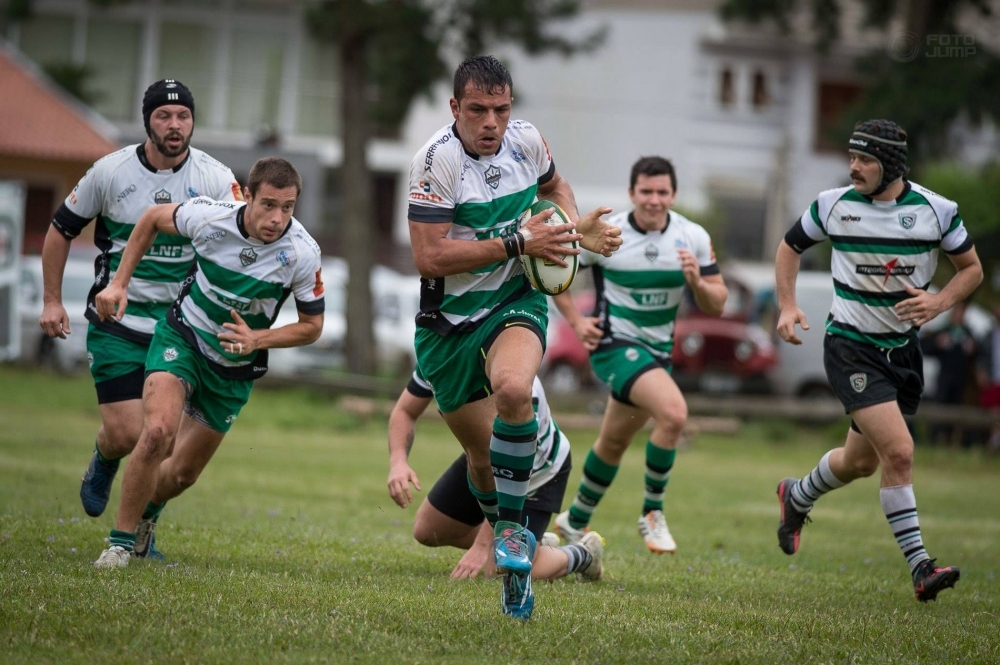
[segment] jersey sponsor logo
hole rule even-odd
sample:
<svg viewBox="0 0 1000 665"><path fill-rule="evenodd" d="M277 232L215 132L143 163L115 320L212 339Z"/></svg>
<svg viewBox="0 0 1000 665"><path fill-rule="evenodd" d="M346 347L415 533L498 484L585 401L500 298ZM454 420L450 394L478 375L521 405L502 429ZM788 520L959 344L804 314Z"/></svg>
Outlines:
<svg viewBox="0 0 1000 665"><path fill-rule="evenodd" d="M636 304L643 306L663 306L667 304L669 300L669 294L664 292L658 293L633 293L632 296Z"/></svg>
<svg viewBox="0 0 1000 665"><path fill-rule="evenodd" d="M491 165L484 173L484 179L487 185L494 189L497 189L500 183L501 177L501 170L495 165Z"/></svg>
<svg viewBox="0 0 1000 665"><path fill-rule="evenodd" d="M860 264L856 265L856 273L864 275L884 275L883 286L886 284L889 276L898 276L902 275L907 276L912 275L915 269L915 266L898 265L899 258L897 257L882 265L870 265Z"/></svg>
<svg viewBox="0 0 1000 665"><path fill-rule="evenodd" d="M854 138L853 137L849 139L849 145L857 145L863 147L867 147L868 142L862 139Z"/></svg>
<svg viewBox="0 0 1000 665"><path fill-rule="evenodd" d="M135 192L137 188L135 184L131 184L125 189L117 195L116 199L116 203L119 203L129 196L130 194ZM75 203L75 196L74 201Z"/></svg>
<svg viewBox="0 0 1000 665"><path fill-rule="evenodd" d="M238 182L231 182L231 189L234 199L238 201L244 201L244 199L241 188Z"/></svg>
<svg viewBox="0 0 1000 665"><path fill-rule="evenodd" d="M290 263L290 260L286 251L281 249L278 253L277 258L278 262L284 267L288 267Z"/></svg>
<svg viewBox="0 0 1000 665"><path fill-rule="evenodd" d="M188 185L187 191L189 199L190 198L196 198L200 196L200 194L193 187L189 186Z"/></svg>
<svg viewBox="0 0 1000 665"><path fill-rule="evenodd" d="M172 201L170 193L166 189L162 189L154 193L154 204L168 204Z"/></svg>
<svg viewBox="0 0 1000 665"><path fill-rule="evenodd" d="M452 138L452 134L446 134L433 143L429 147L425 156L425 171L431 169L434 156L435 153L438 148L446 143Z"/></svg>
<svg viewBox="0 0 1000 665"><path fill-rule="evenodd" d="M511 155L515 162L520 163L527 161L527 156L516 148L511 149Z"/></svg>
<svg viewBox="0 0 1000 665"><path fill-rule="evenodd" d="M235 299L227 296L217 291L214 291L216 297L221 303L234 309L241 314L247 313L251 307L251 303Z"/></svg>
<svg viewBox="0 0 1000 665"><path fill-rule="evenodd" d="M179 353L175 347L170 347L165 349L162 355L164 361L171 362L175 360L179 357Z"/></svg>
<svg viewBox="0 0 1000 665"><path fill-rule="evenodd" d="M506 469L501 469L495 466L492 467L494 476L500 476L509 479L513 479L514 475L513 471Z"/></svg>
<svg viewBox="0 0 1000 665"><path fill-rule="evenodd" d="M432 202L443 203L444 199L440 196L432 191L430 182L422 180L418 182L418 188L422 191L412 192L410 194L410 199L415 200L431 201Z"/></svg>
<svg viewBox="0 0 1000 665"><path fill-rule="evenodd" d="M852 388L859 393L863 392L867 386L867 377L866 373L855 373L849 377Z"/></svg>
<svg viewBox="0 0 1000 665"><path fill-rule="evenodd" d="M213 203L210 199L202 198L196 198L192 200L188 199L191 201L191 205L210 205Z"/></svg>
<svg viewBox="0 0 1000 665"><path fill-rule="evenodd" d="M258 257L257 253L256 253L251 246L242 250L239 256L241 264L245 267L247 267L255 263Z"/></svg>
<svg viewBox="0 0 1000 665"><path fill-rule="evenodd" d="M205 201L209 203L214 203L214 205L232 210L237 208L238 204L234 202L220 201L216 201L212 202L210 199Z"/></svg>
<svg viewBox="0 0 1000 665"><path fill-rule="evenodd" d="M849 215L841 215L840 220L842 222L860 222L862 217L853 215L847 214Z"/></svg>
<svg viewBox="0 0 1000 665"><path fill-rule="evenodd" d="M644 251L644 256L648 261L653 262L659 257L659 249L653 244L648 244Z"/></svg>
<svg viewBox="0 0 1000 665"><path fill-rule="evenodd" d="M916 222L916 213L899 213L898 218L899 222L902 228L906 230L911 230L915 226Z"/></svg>
<svg viewBox="0 0 1000 665"><path fill-rule="evenodd" d="M315 276L314 288L312 292L314 296L318 298L324 294L324 286L321 273L321 268L316 271Z"/></svg>
<svg viewBox="0 0 1000 665"><path fill-rule="evenodd" d="M219 230L207 235L205 238L206 241L216 240L227 236L228 232L225 230Z"/></svg>
<svg viewBox="0 0 1000 665"><path fill-rule="evenodd" d="M638 360L639 356L639 352L634 348L628 348L624 354L626 359L632 362Z"/></svg>
<svg viewBox="0 0 1000 665"><path fill-rule="evenodd" d="M183 254L183 247L181 246L160 245L151 247L144 256L162 258L180 258Z"/></svg>
<svg viewBox="0 0 1000 665"><path fill-rule="evenodd" d="M542 135L542 140L544 148L545 148L547 160L551 163L552 159L551 154L547 143L543 136Z"/></svg>
<svg viewBox="0 0 1000 665"><path fill-rule="evenodd" d="M230 415L225 418L225 423L230 425L237 419L237 415ZM254 368L255 372L258 368Z"/></svg>

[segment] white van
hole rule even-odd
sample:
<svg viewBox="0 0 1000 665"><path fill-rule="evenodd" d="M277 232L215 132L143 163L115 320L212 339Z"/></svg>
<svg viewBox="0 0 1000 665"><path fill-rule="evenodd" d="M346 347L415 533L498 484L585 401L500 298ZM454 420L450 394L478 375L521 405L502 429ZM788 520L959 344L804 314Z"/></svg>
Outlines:
<svg viewBox="0 0 1000 665"><path fill-rule="evenodd" d="M793 345L780 340L776 333L778 311L775 289L774 264L742 262L731 262L721 268L732 295L744 294L744 303L735 298L732 306L744 308L750 321L758 323L775 337L780 362L769 374L772 389L776 394L809 397L834 396L827 380L823 360L823 345L826 321L833 301L833 282L829 272L803 271L799 273L796 284L796 297L798 305L805 315L811 329L798 332L803 344Z"/></svg>

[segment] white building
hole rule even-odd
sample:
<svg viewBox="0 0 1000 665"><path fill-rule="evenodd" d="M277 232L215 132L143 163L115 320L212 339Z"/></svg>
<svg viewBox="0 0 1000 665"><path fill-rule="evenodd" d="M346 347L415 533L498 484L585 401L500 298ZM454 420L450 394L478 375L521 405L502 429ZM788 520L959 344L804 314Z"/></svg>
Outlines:
<svg viewBox="0 0 1000 665"><path fill-rule="evenodd" d="M678 171L680 207L721 221L720 242L730 256L769 258L783 232L821 190L848 182L842 140L827 145L822 132L862 88L851 72L851 58L866 48L883 48L880 35L849 30L850 41L822 59L810 48L767 27L728 31L717 16L716 3L687 0L590 0L582 18L564 29L574 34L604 24L608 29L607 41L594 52L565 59L555 55L533 60L511 46L496 50L510 65L515 83L515 116L528 119L542 129L561 173L573 184L581 210L601 205L627 208L628 169L639 156L657 154L671 159ZM118 125L125 141L143 140L139 99L148 83L167 76L180 79L192 89L197 104L195 144L231 166L242 177L258 156L277 153L290 157L302 172L306 186L296 215L334 245L339 199L335 176L341 157L337 71L334 48L314 42L304 23L304 0L151 0L99 8L84 0L34 0L34 16L7 35L14 44L39 63L70 62L93 69L93 89L103 95L94 108ZM383 242L381 261L407 262L406 185L410 160L431 133L452 119L447 106L451 85L441 83L432 101L418 100L396 138L376 139L368 157L376 175L378 228L384 237L395 237L395 253ZM996 135L986 155L996 155ZM848 10L845 25L858 17Z"/></svg>

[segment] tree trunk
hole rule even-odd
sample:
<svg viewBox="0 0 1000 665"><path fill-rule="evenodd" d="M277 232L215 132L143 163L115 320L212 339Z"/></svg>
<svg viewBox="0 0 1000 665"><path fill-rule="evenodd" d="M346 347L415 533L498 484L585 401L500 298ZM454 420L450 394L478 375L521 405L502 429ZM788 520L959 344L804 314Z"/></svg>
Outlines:
<svg viewBox="0 0 1000 665"><path fill-rule="evenodd" d="M349 269L346 310L346 354L349 371L367 375L375 374L376 364L373 324L373 301L370 285L370 277L374 261L374 222L372 210L373 195L371 178L366 162L366 150L370 132L366 96L367 82L365 56L366 38L346 34L339 47L343 83L342 128L343 158L340 178L344 203L342 252L346 258Z"/></svg>

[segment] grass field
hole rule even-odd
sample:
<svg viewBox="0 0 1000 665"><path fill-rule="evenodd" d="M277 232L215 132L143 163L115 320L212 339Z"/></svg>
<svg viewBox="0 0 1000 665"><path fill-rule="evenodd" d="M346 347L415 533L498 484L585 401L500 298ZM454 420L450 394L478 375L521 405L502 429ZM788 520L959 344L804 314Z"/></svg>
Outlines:
<svg viewBox="0 0 1000 665"><path fill-rule="evenodd" d="M333 402L304 393L258 390L198 485L167 507L157 533L167 564L138 561L121 571L97 571L90 564L103 548L117 504L119 482L104 517L88 519L79 504L78 491L98 424L92 388L87 378L67 379L20 369L0 368L0 662L187 662L577 663L793 663L997 663L1000 654L1000 461L971 452L920 450L914 476L926 545L941 562L962 566L962 581L933 604L914 601L908 573L879 507L877 479L858 482L821 500L794 558L777 549L775 484L782 476L803 474L842 436L843 428L800 430L783 423L748 424L738 436L701 436L679 455L667 494L666 514L680 548L675 556L656 557L646 553L634 528L642 493L642 448L630 451L592 526L607 537L605 581L593 586L563 580L536 586L536 614L526 625L500 616L498 581L452 582L447 576L459 556L458 550L422 548L409 537L414 509L399 510L386 495L385 423L345 414ZM420 425L412 462L426 490L460 450L441 422L428 420ZM593 432L573 430L573 490Z"/></svg>

